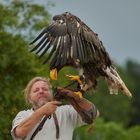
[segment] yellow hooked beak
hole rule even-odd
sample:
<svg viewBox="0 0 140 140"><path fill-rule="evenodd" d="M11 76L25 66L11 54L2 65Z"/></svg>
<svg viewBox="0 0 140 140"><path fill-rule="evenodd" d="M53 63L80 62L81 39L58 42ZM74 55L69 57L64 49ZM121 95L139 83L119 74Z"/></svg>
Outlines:
<svg viewBox="0 0 140 140"><path fill-rule="evenodd" d="M53 80L57 80L57 69L55 68L56 69L52 69L50 72L50 78Z"/></svg>

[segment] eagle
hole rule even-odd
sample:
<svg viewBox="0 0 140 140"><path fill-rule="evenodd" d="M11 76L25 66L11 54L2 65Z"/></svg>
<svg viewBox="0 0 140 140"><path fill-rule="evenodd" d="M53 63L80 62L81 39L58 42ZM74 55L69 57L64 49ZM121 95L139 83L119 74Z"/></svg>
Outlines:
<svg viewBox="0 0 140 140"><path fill-rule="evenodd" d="M103 77L106 79L111 94L118 94L119 90L127 96L131 97L132 95L123 81L119 75L112 61L101 40L99 39L98 34L91 30L81 19L74 15L68 12L66 12L59 15L55 15L52 22L49 26L44 28L40 33L30 44L32 46L30 50L31 52L35 52L40 58L45 57L44 64L49 64L50 70L50 75L51 79L55 80L57 79L57 75L62 68L66 66L70 66L78 70L78 75L65 75L71 79L69 80L77 81L79 85L81 91L86 91L92 88L95 89L98 84L97 80L99 77ZM82 97L81 92L77 92L81 98Z"/></svg>

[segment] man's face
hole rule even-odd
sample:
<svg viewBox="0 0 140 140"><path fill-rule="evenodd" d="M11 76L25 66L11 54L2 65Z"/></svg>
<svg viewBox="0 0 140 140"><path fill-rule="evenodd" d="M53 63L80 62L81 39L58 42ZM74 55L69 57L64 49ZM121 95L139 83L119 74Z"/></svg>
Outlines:
<svg viewBox="0 0 140 140"><path fill-rule="evenodd" d="M50 91L49 87L46 82L42 81L39 81L35 82L31 88L30 94L29 96L29 100L32 105L34 109L37 108L41 107L43 105L48 102L52 100L52 93Z"/></svg>

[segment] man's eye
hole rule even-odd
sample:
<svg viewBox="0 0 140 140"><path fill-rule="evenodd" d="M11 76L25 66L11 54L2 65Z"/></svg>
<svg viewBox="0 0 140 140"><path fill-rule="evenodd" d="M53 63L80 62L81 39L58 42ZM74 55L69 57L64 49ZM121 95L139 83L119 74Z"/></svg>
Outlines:
<svg viewBox="0 0 140 140"><path fill-rule="evenodd" d="M32 92L36 92L40 89L36 89Z"/></svg>
<svg viewBox="0 0 140 140"><path fill-rule="evenodd" d="M45 91L49 90L48 89L44 87L43 90Z"/></svg>

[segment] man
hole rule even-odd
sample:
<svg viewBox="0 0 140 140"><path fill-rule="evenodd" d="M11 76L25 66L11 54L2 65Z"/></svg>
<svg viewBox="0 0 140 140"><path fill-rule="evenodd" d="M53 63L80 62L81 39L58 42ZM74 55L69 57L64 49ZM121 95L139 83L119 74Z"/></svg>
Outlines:
<svg viewBox="0 0 140 140"><path fill-rule="evenodd" d="M97 110L93 104L85 99L77 97L75 93L73 91L66 89L59 89L59 95L69 101L71 105L66 105L60 106L62 102L58 101L53 101L52 91L51 90L51 86L47 79L40 77L34 77L28 84L25 90L25 97L27 101L31 104L32 108L28 110L26 110L19 112L13 121L13 126L11 132L12 136L14 140L33 140L31 139L38 140L57 140L55 139L64 140L72 140L73 132L73 130L77 127L78 127L87 123L92 123L93 121L98 115L99 114Z"/></svg>

